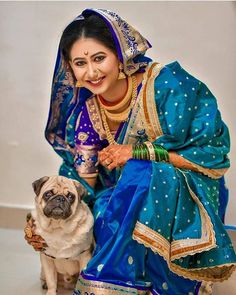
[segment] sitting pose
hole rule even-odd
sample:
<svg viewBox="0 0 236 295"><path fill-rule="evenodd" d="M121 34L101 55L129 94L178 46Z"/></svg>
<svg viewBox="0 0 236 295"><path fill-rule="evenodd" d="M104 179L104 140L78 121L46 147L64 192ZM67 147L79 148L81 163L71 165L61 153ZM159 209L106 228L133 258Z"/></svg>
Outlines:
<svg viewBox="0 0 236 295"><path fill-rule="evenodd" d="M85 186L88 192L84 200L91 208L95 219L94 232L96 247L92 258L79 277L74 294L130 295L135 294L200 294L207 283L226 280L232 273L236 264L236 256L230 239L224 228L223 221L227 194L223 177L230 165L227 155L229 151L229 133L217 108L216 99L206 85L185 71L177 61L165 66L145 56L146 51L152 46L140 33L113 12L101 9L87 9L66 27L61 37L53 80L50 110L46 131L46 138L63 160L59 174L76 180Z"/></svg>

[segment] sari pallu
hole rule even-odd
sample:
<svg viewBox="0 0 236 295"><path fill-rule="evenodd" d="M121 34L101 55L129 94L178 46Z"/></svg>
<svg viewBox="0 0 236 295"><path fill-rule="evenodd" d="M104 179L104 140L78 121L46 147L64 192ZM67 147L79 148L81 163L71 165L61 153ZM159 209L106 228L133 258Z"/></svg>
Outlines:
<svg viewBox="0 0 236 295"><path fill-rule="evenodd" d="M128 124L123 129L118 139L119 143L127 144L148 139L150 141L161 145L168 150L173 150L190 162L199 172L176 168L167 163L131 160L126 164L116 185L97 194L94 208L96 249L92 259L79 278L75 294L200 294L198 281L221 281L228 278L235 268L236 256L231 242L218 215L220 179L230 165L227 156L229 149L228 129L222 121L214 97L205 85L184 71L178 63L173 63L163 68L157 64L151 64L144 76L143 84Z"/></svg>

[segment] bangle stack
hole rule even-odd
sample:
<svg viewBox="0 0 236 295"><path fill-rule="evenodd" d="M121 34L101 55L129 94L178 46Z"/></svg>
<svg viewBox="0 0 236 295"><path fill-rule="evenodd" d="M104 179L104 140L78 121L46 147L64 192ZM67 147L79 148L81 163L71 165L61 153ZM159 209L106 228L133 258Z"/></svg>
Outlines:
<svg viewBox="0 0 236 295"><path fill-rule="evenodd" d="M150 142L146 141L146 142L133 145L132 155L133 159L146 160L156 161L161 162L168 162L169 160L169 158L168 151L163 148L163 147L159 145L153 144Z"/></svg>

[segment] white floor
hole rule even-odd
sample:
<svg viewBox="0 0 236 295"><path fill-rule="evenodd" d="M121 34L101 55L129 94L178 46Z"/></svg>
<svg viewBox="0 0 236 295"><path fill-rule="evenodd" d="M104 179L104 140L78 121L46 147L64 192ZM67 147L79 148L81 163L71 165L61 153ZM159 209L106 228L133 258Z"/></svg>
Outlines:
<svg viewBox="0 0 236 295"><path fill-rule="evenodd" d="M24 235L23 231L18 230L6 229L0 229L0 243L1 247L0 256L0 295L42 295L46 293L41 287L39 278L40 276L40 266L39 255L28 245L24 239ZM57 294L64 295L68 295L73 293L71 292L61 292Z"/></svg>
<svg viewBox="0 0 236 295"><path fill-rule="evenodd" d="M27 244L24 239L24 235L23 231L10 229L0 229L0 243L1 247L0 256L0 295L42 295L46 293L41 289L39 277L40 271L39 255L29 246ZM214 288L214 295L236 295L236 271L229 280L220 284L217 283ZM59 292L60 295L68 295L73 292Z"/></svg>

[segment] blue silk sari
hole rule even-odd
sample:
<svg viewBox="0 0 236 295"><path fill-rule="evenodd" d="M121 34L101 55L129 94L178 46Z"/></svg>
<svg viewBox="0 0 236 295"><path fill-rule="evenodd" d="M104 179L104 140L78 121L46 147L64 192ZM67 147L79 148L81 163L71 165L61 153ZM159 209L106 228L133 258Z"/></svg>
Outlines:
<svg viewBox="0 0 236 295"><path fill-rule="evenodd" d="M88 193L86 201L91 205L95 219L94 233L96 241L96 247L92 258L79 277L74 294L86 295L125 294L200 294L204 288L204 282L222 281L228 278L235 268L236 256L231 242L222 222L224 211L223 207L219 209L225 189L222 185L223 177L229 166L227 155L229 151L229 136L227 127L222 120L214 97L206 85L189 74L176 61L164 67L145 58L141 52L136 57L136 63L127 63L126 71L141 70L145 71L142 83L139 87L139 93L128 121L122 125L115 138L119 144L131 144L148 140L162 146L169 151L174 151L194 166L194 171L176 168L170 163L136 160L129 160L124 167L110 172L103 167L98 166L99 174L97 186L94 190L81 178L75 168L76 144L75 137L78 125L82 128L83 120L78 121L79 116L90 103L96 103L96 98L85 89L76 90L70 83L69 74L63 70L60 52L54 77L51 110L46 131L47 139L64 160L59 174L79 180L87 187ZM97 122L88 121L100 139L100 149L108 144L101 134L104 130L99 113ZM94 10L95 13L111 17L121 25L120 19L110 12ZM146 49L151 45L146 41ZM124 46L117 51L123 52ZM118 37L115 42L121 42ZM126 57L123 62L130 59ZM113 29L113 34L118 35Z"/></svg>

